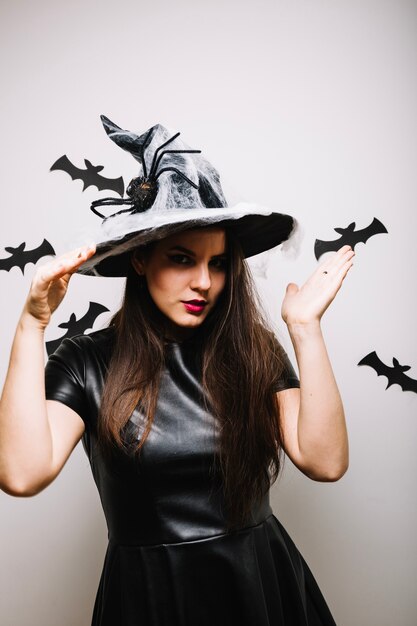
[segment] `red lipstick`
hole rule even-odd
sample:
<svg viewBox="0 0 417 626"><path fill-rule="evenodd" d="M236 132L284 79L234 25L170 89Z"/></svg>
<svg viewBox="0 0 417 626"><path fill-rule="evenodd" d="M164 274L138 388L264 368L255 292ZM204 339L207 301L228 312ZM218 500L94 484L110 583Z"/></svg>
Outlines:
<svg viewBox="0 0 417 626"><path fill-rule="evenodd" d="M199 313L203 311L205 306L206 306L207 302L203 300L192 300L188 301L183 301L183 303L187 311L187 312L194 313Z"/></svg>

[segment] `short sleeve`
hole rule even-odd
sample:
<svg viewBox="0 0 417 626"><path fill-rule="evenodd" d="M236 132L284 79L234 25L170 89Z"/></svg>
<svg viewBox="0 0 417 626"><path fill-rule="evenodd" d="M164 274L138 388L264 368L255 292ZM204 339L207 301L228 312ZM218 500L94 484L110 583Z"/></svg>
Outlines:
<svg viewBox="0 0 417 626"><path fill-rule="evenodd" d="M46 399L58 401L73 409L86 423L88 413L85 389L85 370L84 359L82 349L78 343L70 338L65 338L54 353L50 355L45 367L45 385Z"/></svg>
<svg viewBox="0 0 417 626"><path fill-rule="evenodd" d="M273 391L276 392L284 390L290 388L299 388L300 384L299 379L289 358L286 352L282 351L281 357L284 361L284 369L281 375L274 382L273 387Z"/></svg>
<svg viewBox="0 0 417 626"><path fill-rule="evenodd" d="M290 388L299 388L300 384L298 376L286 352L274 334L271 334L272 348L273 353L279 364L283 363L284 367L281 373L273 383L272 388L273 392L281 391ZM278 364L279 370L280 368Z"/></svg>

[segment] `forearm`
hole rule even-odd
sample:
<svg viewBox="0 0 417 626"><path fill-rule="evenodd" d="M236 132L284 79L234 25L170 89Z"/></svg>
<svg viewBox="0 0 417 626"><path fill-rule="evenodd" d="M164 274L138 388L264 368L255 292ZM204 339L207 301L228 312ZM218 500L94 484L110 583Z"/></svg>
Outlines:
<svg viewBox="0 0 417 626"><path fill-rule="evenodd" d="M52 443L46 408L44 373L44 332L36 323L23 314L17 326L11 352L9 366L0 402L0 486L6 490L11 489L18 490L23 489L29 480L36 480L37 475L42 476L52 456Z"/></svg>
<svg viewBox="0 0 417 626"><path fill-rule="evenodd" d="M288 328L295 352L300 376L300 403L297 432L300 455L312 478L328 480L336 479L342 476L348 467L348 439L343 405L325 345L319 321L309 324L290 324Z"/></svg>

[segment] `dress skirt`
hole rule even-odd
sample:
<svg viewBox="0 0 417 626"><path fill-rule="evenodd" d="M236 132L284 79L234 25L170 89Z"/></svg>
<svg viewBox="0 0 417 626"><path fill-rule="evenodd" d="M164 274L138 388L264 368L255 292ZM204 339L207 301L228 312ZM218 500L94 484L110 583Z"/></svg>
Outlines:
<svg viewBox="0 0 417 626"><path fill-rule="evenodd" d="M335 626L334 620L319 588L306 562L281 524L273 514L262 523L227 534L194 541L142 546L124 546L109 542L93 614L93 626L309 626Z"/></svg>

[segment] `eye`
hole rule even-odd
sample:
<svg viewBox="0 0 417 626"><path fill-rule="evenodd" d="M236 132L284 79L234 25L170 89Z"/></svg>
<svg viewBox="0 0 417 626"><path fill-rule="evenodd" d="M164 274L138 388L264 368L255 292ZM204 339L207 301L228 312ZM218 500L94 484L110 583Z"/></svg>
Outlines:
<svg viewBox="0 0 417 626"><path fill-rule="evenodd" d="M176 254L172 255L169 255L169 259L175 263L181 265L187 265L191 261L189 257L187 255L181 254Z"/></svg>
<svg viewBox="0 0 417 626"><path fill-rule="evenodd" d="M227 260L224 258L215 258L217 259L213 259L210 263L211 266L218 270L222 271L226 270L227 264Z"/></svg>

